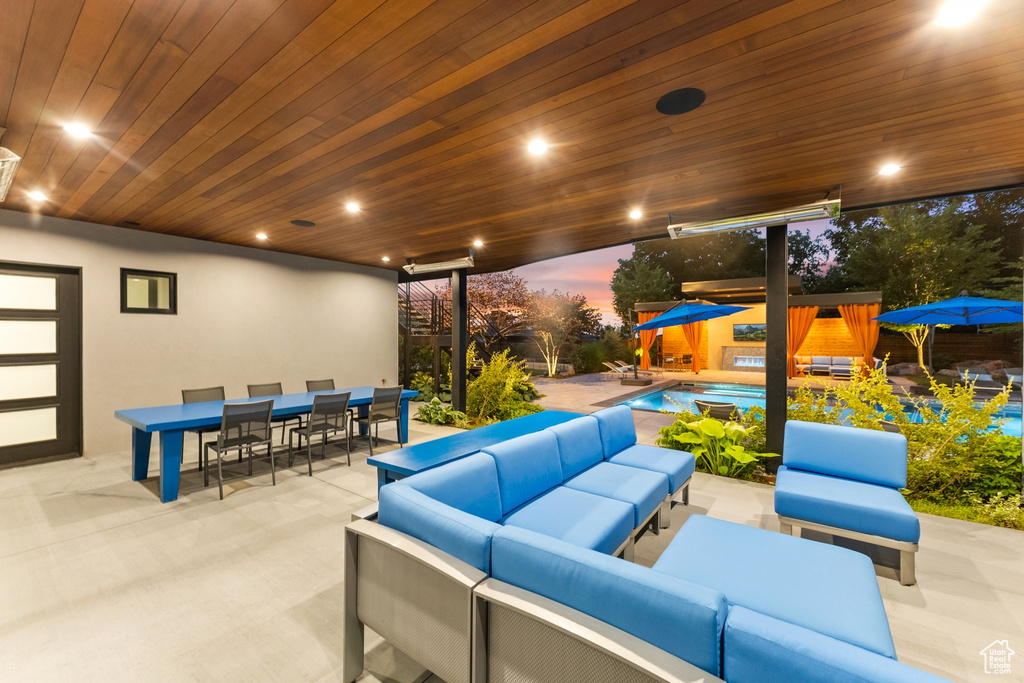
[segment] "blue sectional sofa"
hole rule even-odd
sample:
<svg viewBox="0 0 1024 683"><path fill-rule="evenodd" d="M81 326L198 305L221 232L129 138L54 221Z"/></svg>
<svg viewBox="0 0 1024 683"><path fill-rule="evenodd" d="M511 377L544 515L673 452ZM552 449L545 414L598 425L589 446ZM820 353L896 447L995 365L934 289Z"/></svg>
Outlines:
<svg viewBox="0 0 1024 683"><path fill-rule="evenodd" d="M920 525L917 516L900 492L907 482L907 441L903 434L790 420L786 423L782 466L778 470L775 492L775 509L784 533L799 534L802 527L897 549L900 553L900 582L904 585L915 584L915 555L920 537ZM824 443L830 444L827 449L820 446Z"/></svg>
<svg viewBox="0 0 1024 683"><path fill-rule="evenodd" d="M924 682L942 680L898 662L871 561L854 551L693 514L652 568L636 565L612 555L623 550L664 511L670 494L682 490L693 469L692 455L636 445L631 412L616 408L492 446L479 453L381 488L378 525L362 519L346 527L344 681L352 681L362 672L363 626L369 627L449 683L584 680L600 683L627 680L683 681Z"/></svg>

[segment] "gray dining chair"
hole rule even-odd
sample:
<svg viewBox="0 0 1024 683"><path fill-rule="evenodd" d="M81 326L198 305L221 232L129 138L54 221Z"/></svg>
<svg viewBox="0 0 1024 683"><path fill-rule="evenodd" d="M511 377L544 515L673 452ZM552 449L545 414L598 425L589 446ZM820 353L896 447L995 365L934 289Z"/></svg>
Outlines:
<svg viewBox="0 0 1024 683"><path fill-rule="evenodd" d="M223 386L198 389L188 389L182 390L182 403L186 404L225 400L225 391ZM197 447L199 471L203 470L203 438L204 434L215 433L217 429L194 429L189 431L197 434L198 442Z"/></svg>
<svg viewBox="0 0 1024 683"><path fill-rule="evenodd" d="M307 392L313 392L330 390L334 390L336 387L333 379L326 379L324 380L307 380L306 382Z"/></svg>
<svg viewBox="0 0 1024 683"><path fill-rule="evenodd" d="M404 445L404 438L401 425L401 398L404 387L400 386L391 388L375 388L369 408L366 416L357 416L353 418L355 423L366 426L370 445L370 455L372 455L374 442L379 438L379 424L386 422L395 422L398 436L399 445Z"/></svg>
<svg viewBox="0 0 1024 683"><path fill-rule="evenodd" d="M278 396L283 395L283 390L281 382L263 384L247 385L249 398L254 398L268 396ZM297 421L300 428L302 425L302 416L290 416L286 417L275 418L271 421L275 424L282 427L281 442L283 445L287 429L286 425L293 421Z"/></svg>
<svg viewBox="0 0 1024 683"><path fill-rule="evenodd" d="M710 417L721 420L733 420L737 410L736 405L732 403L705 401L695 399L694 404L699 414L706 414Z"/></svg>
<svg viewBox="0 0 1024 683"><path fill-rule="evenodd" d="M205 443L204 454L205 466L204 473L204 485L209 487L209 454L212 449L216 454L218 483L220 499L223 500L223 457L226 452L237 450L240 457L244 450L248 456L248 475L252 476L253 448L262 445L266 446L271 465L272 481L276 487L276 470L273 450L271 417L273 406L273 399L254 403L224 404L221 427L216 442Z"/></svg>
<svg viewBox="0 0 1024 683"><path fill-rule="evenodd" d="M348 407L350 392L335 394L319 394L314 397L312 408L303 427L293 428L289 431L289 439L288 464L290 468L293 463L293 436L298 436L298 447L302 448L302 439L306 440L307 457L310 477L312 474L312 460L311 449L313 439L319 435L321 440L321 457L326 458L327 436L345 432L348 465L351 466L351 441L350 418Z"/></svg>

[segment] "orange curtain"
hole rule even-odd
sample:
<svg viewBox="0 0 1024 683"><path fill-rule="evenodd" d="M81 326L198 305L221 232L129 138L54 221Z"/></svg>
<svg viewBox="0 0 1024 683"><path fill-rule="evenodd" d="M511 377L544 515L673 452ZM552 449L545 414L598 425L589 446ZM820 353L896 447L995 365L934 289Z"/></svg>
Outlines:
<svg viewBox="0 0 1024 683"><path fill-rule="evenodd" d="M866 368L874 368L874 351L878 342L879 330L879 323L871 319L880 314L881 303L871 304L839 305L838 309L858 349L862 354Z"/></svg>
<svg viewBox="0 0 1024 683"><path fill-rule="evenodd" d="M701 368L700 363L700 347L703 329L703 320L698 322L690 323L682 326L683 333L692 351L692 369L694 373L699 373Z"/></svg>
<svg viewBox="0 0 1024 683"><path fill-rule="evenodd" d="M787 342L787 374L790 378L798 376L795 358L810 329L819 309L817 306L794 306L788 308L788 318L787 325L788 329Z"/></svg>
<svg viewBox="0 0 1024 683"><path fill-rule="evenodd" d="M653 344L657 336L658 329L640 330L639 335L641 352L640 369L649 369L651 366L651 360L648 350ZM644 323L661 314L661 312L642 311L644 312L638 312L639 323Z"/></svg>

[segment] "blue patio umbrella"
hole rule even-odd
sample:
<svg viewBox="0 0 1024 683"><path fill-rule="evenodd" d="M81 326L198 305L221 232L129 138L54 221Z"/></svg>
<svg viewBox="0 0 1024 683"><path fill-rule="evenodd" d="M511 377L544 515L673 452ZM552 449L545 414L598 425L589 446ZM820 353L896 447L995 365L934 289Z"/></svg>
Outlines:
<svg viewBox="0 0 1024 683"><path fill-rule="evenodd" d="M636 331L655 329L693 323L730 315L745 310L749 310L749 307L729 305L721 305L702 303L682 303L646 322L635 327Z"/></svg>
<svg viewBox="0 0 1024 683"><path fill-rule="evenodd" d="M874 320L896 324L948 325L968 325L1002 323L1024 323L1024 304L1020 302L974 297L969 297L966 292L962 292L961 296L947 300L888 312L874 318ZM1022 462L1024 462L1024 442L1022 442Z"/></svg>

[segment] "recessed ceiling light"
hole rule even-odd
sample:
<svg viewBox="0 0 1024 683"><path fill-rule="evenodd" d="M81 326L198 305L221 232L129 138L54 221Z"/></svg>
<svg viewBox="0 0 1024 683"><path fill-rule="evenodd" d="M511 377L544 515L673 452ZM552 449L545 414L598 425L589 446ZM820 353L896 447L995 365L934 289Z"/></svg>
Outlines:
<svg viewBox="0 0 1024 683"><path fill-rule="evenodd" d="M890 163L883 166L879 171L879 175L886 175L884 176L892 175L896 173L902 169L899 165Z"/></svg>
<svg viewBox="0 0 1024 683"><path fill-rule="evenodd" d="M483 246L483 242L478 239L473 242L473 246L476 247L481 247Z"/></svg>
<svg viewBox="0 0 1024 683"><path fill-rule="evenodd" d="M83 139L91 137L92 133L85 125L78 123L72 123L63 127L65 131L74 137Z"/></svg>
<svg viewBox="0 0 1024 683"><path fill-rule="evenodd" d="M35 201L45 201L48 199L47 195L39 191L35 190L27 193L27 197Z"/></svg>
<svg viewBox="0 0 1024 683"><path fill-rule="evenodd" d="M543 140L539 139L535 139L528 144L528 151L532 154L536 156L543 155L546 151L548 146Z"/></svg>
<svg viewBox="0 0 1024 683"><path fill-rule="evenodd" d="M297 227L304 227L306 228L311 227L315 227L315 223L311 221L299 219L290 221L291 224Z"/></svg>
<svg viewBox="0 0 1024 683"><path fill-rule="evenodd" d="M391 259L387 256L384 256L380 259L384 262L389 262L390 260Z"/></svg>
<svg viewBox="0 0 1024 683"><path fill-rule="evenodd" d="M658 101L656 105L657 112L667 115L678 115L687 113L694 110L703 104L706 98L706 93L700 89L694 88L685 88L672 91L662 96Z"/></svg>
<svg viewBox="0 0 1024 683"><path fill-rule="evenodd" d="M352 213L360 212L360 207L358 203L350 202L345 205L346 210Z"/></svg>
<svg viewBox="0 0 1024 683"><path fill-rule="evenodd" d="M264 233L261 232L256 235L257 239L261 240L265 240L269 237Z"/></svg>
<svg viewBox="0 0 1024 683"><path fill-rule="evenodd" d="M978 16L984 8L985 0L949 0L941 6L935 22L938 26L948 28L956 28L968 24Z"/></svg>
<svg viewBox="0 0 1024 683"><path fill-rule="evenodd" d="M642 211L639 209L634 209L629 213L629 217L634 220L642 217Z"/></svg>

